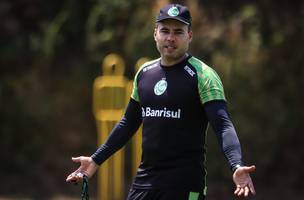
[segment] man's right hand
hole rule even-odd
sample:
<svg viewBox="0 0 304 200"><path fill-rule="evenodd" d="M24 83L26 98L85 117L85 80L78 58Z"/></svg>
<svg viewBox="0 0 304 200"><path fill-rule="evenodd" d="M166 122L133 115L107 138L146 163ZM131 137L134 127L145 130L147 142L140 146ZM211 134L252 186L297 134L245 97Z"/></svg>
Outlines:
<svg viewBox="0 0 304 200"><path fill-rule="evenodd" d="M72 157L72 161L78 163L80 163L80 167L66 178L66 182L71 183L77 183L82 180L84 175L90 178L91 177L92 177L97 170L98 169L98 165L93 161L91 157L87 157L81 156L79 157Z"/></svg>

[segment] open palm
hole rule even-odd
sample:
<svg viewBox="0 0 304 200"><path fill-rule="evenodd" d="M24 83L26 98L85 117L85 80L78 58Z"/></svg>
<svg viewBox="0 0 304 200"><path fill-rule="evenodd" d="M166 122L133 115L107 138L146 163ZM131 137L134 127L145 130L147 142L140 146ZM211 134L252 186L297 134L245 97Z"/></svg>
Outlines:
<svg viewBox="0 0 304 200"><path fill-rule="evenodd" d="M235 195L240 196L244 195L244 197L247 197L250 193L254 195L256 194L252 180L249 174L250 173L254 171L256 169L254 165L251 166L243 166L236 169L233 175L233 180L236 186L236 189L234 193Z"/></svg>
<svg viewBox="0 0 304 200"><path fill-rule="evenodd" d="M78 163L80 163L80 167L72 173L67 177L66 182L76 183L83 179L83 177L84 175L90 178L91 177L92 177L98 168L98 165L93 161L91 157L87 157L81 156L80 157L72 158L72 161Z"/></svg>

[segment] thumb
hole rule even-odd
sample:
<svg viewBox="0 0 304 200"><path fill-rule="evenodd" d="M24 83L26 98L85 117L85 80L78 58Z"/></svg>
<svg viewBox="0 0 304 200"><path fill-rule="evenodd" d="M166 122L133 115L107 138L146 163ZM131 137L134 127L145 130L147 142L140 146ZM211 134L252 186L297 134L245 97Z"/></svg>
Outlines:
<svg viewBox="0 0 304 200"><path fill-rule="evenodd" d="M250 165L252 166L245 166L244 169L246 172L254 172L256 169L255 165Z"/></svg>
<svg viewBox="0 0 304 200"><path fill-rule="evenodd" d="M82 162L81 161L81 157L72 157L72 161L76 163Z"/></svg>

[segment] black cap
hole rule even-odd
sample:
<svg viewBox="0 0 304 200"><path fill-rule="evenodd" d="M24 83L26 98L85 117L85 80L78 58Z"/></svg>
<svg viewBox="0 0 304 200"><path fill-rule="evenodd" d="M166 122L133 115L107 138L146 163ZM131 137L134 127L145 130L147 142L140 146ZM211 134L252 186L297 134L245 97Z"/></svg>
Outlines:
<svg viewBox="0 0 304 200"><path fill-rule="evenodd" d="M159 22L166 19L174 19L182 22L188 25L191 25L191 16L189 11L188 8L179 4L170 4L160 9L159 15L157 17L156 22Z"/></svg>

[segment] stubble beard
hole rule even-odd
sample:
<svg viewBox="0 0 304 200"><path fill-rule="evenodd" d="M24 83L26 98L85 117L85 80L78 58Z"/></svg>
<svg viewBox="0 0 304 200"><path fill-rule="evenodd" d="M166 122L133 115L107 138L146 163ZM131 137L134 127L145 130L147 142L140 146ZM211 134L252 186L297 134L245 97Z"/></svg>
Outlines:
<svg viewBox="0 0 304 200"><path fill-rule="evenodd" d="M156 32L155 33L155 37L156 45L157 49L161 56L162 63L170 63L170 65L177 63L187 57L188 53L187 54L189 46L180 46L182 49L178 49L178 46L174 45L176 44L170 45L164 42L158 38ZM170 52L170 50L168 50L168 46L173 46L175 49ZM189 45L190 41L191 41L189 37L189 40L188 45Z"/></svg>
<svg viewBox="0 0 304 200"><path fill-rule="evenodd" d="M176 48L175 52L169 53L168 54L168 50L163 45L162 49L163 48L161 51L159 45L157 48L161 55L162 59L163 60L167 63L176 63L180 61L184 58L185 58L185 56L187 52L186 50L180 51L182 50L178 51Z"/></svg>

